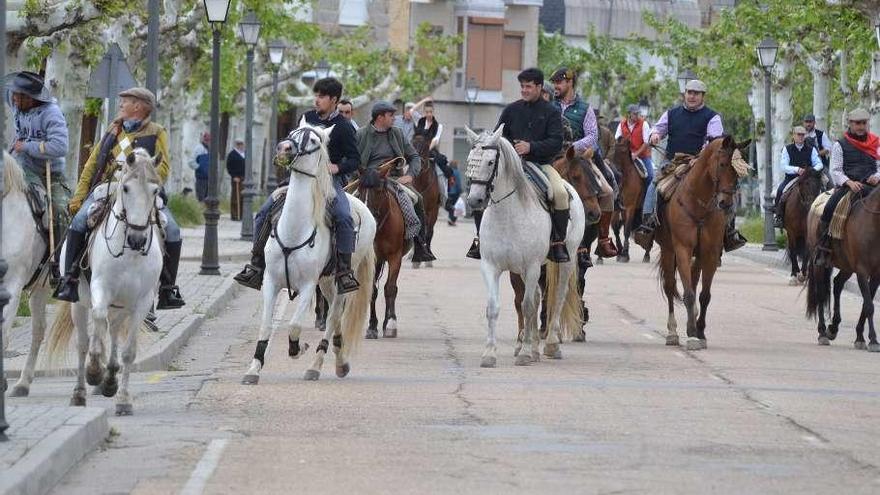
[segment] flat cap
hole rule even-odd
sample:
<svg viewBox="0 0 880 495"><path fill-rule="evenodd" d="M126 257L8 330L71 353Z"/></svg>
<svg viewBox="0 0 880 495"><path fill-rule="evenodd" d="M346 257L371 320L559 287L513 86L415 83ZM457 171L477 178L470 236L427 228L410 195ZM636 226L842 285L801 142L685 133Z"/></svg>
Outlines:
<svg viewBox="0 0 880 495"><path fill-rule="evenodd" d="M803 118L802 120L805 122L815 122L816 119L814 114L806 114Z"/></svg>
<svg viewBox="0 0 880 495"><path fill-rule="evenodd" d="M575 76L574 71L568 68L563 66L554 71L550 77L550 81L554 82L559 81L565 79L570 80L574 80Z"/></svg>
<svg viewBox="0 0 880 495"><path fill-rule="evenodd" d="M134 87L120 92L118 96L121 97L130 97L138 99L147 103L154 109L156 106L156 98L153 92L146 88L142 87Z"/></svg>
<svg viewBox="0 0 880 495"><path fill-rule="evenodd" d="M685 87L685 91L692 91L703 92L703 93L707 92L707 86L701 81L697 79L692 79L687 82Z"/></svg>
<svg viewBox="0 0 880 495"><path fill-rule="evenodd" d="M388 102L383 100L380 100L375 103L372 108L371 112L371 116L374 120L378 115L389 112L396 113L397 110L395 106Z"/></svg>
<svg viewBox="0 0 880 495"><path fill-rule="evenodd" d="M793 134L806 134L806 129L802 126L795 126L792 131Z"/></svg>
<svg viewBox="0 0 880 495"><path fill-rule="evenodd" d="M627 106L627 113L632 114L636 114L640 113L640 110L639 105L635 104L631 104Z"/></svg>
<svg viewBox="0 0 880 495"><path fill-rule="evenodd" d="M848 121L865 121L870 120L870 113L866 110L862 108L858 108L851 111L848 115Z"/></svg>

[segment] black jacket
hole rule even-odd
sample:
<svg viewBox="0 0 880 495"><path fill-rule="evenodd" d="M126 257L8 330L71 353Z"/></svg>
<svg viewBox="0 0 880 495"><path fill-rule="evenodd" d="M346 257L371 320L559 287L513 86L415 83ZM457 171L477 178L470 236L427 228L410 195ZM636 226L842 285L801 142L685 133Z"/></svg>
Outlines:
<svg viewBox="0 0 880 495"><path fill-rule="evenodd" d="M333 112L328 120L321 120L316 110L311 110L304 114L305 120L311 125L327 128L334 126L327 148L331 163L338 165L340 170L335 179L343 184L347 182L348 176L357 170L360 162L360 156L357 146L356 132L350 122L343 116L337 112Z"/></svg>
<svg viewBox="0 0 880 495"><path fill-rule="evenodd" d="M503 136L513 144L518 140L530 143L530 154L523 156L526 160L541 164L549 164L554 160L561 150L563 142L563 134L560 111L552 104L540 98L534 102L528 102L520 100L510 104L504 109L499 119L498 125L504 124Z"/></svg>
<svg viewBox="0 0 880 495"><path fill-rule="evenodd" d="M226 160L226 165L227 171L231 177L236 177L243 178L245 174L245 158L234 149L228 153Z"/></svg>

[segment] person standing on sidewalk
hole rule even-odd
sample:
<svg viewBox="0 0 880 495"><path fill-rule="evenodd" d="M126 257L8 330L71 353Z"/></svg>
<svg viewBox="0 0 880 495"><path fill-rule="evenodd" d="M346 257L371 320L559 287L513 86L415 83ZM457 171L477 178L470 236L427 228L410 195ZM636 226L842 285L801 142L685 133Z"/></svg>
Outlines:
<svg viewBox="0 0 880 495"><path fill-rule="evenodd" d="M230 204L231 219L234 221L240 221L242 216L242 186L245 174L245 145L244 141L236 138L234 148L228 153L226 160L226 167L231 179Z"/></svg>
<svg viewBox="0 0 880 495"><path fill-rule="evenodd" d="M461 177L458 165L458 161L453 160L449 167L450 171L448 193L448 197L445 203L445 208L448 214L448 223L451 227L457 225L457 217L455 213L455 206L463 191L461 185L462 184Z"/></svg>
<svg viewBox="0 0 880 495"><path fill-rule="evenodd" d="M210 162L210 152L209 150L211 137L209 132L204 132L194 151L194 158L190 168L194 169L196 198L199 202L203 202L207 198Z"/></svg>
<svg viewBox="0 0 880 495"><path fill-rule="evenodd" d="M64 275L53 296L61 301L78 302L78 278L80 274L80 261L85 252L88 227L87 223L89 207L95 202L94 189L101 183L111 181L119 167L137 148L143 148L152 156L156 157L156 170L164 183L170 173L170 167L166 130L160 125L151 121L150 117L156 106L155 95L147 88L137 87L119 93L119 115L111 124L98 145L93 148L80 176L76 190L69 204L69 210L74 216L67 234ZM182 246L180 229L169 208L163 207L161 211L166 219L163 265L156 309L172 309L182 307L185 303L176 284L176 280ZM165 198L163 190L159 195Z"/></svg>

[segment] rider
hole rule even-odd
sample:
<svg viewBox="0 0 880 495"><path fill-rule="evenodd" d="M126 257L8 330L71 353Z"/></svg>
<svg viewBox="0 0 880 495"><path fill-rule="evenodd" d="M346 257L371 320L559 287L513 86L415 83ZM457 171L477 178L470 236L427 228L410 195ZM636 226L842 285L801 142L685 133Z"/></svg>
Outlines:
<svg viewBox="0 0 880 495"><path fill-rule="evenodd" d="M825 266L829 261L831 245L831 237L828 229L838 203L848 191L858 193L876 186L880 181L880 137L868 131L870 115L866 110L858 108L848 114L848 129L844 136L833 144L831 155L831 177L836 189L827 202L822 215L820 225L821 237L817 246L816 266Z"/></svg>
<svg viewBox="0 0 880 495"><path fill-rule="evenodd" d="M594 150L594 162L607 178L610 184L614 183L604 164L603 156L598 145L600 130L598 126L596 112L576 93L577 76L575 72L565 67L561 67L554 72L550 78L554 85L557 97L553 104L561 112L563 132L563 148L568 144L573 145L576 153L581 154L590 148ZM613 192L604 191L599 197L602 211L599 223L599 238L597 253L600 257L613 257L618 255L617 251L610 237L610 226L614 208Z"/></svg>
<svg viewBox="0 0 880 495"><path fill-rule="evenodd" d="M685 89L684 104L664 112L651 133L651 144L656 146L663 138L668 136L665 156L667 165L678 152L696 157L708 141L723 135L723 127L720 115L703 103L708 88L702 81L694 79L687 82ZM643 207L643 223L636 231L649 239L659 222L655 212L655 206L657 201L656 184L652 181L648 189ZM731 251L742 247L747 241L736 229L731 218L725 233L724 246L725 251Z"/></svg>
<svg viewBox="0 0 880 495"><path fill-rule="evenodd" d="M654 173L651 155L650 143L651 127L641 116L639 106L631 103L627 108L627 117L621 121L614 136L615 140L623 137L629 140L631 154L634 162L637 158L642 161L646 172L646 186L650 187L654 177Z"/></svg>
<svg viewBox="0 0 880 495"><path fill-rule="evenodd" d="M69 222L67 207L71 194L64 177L65 157L68 146L68 130L65 117L39 74L23 71L7 76L7 98L13 109L15 141L12 147L12 155L23 168L26 181L49 191L46 181L46 164L50 170L52 212L53 216L53 235L56 246L50 246L50 253L61 243ZM58 248L53 259L53 276L57 276Z"/></svg>
<svg viewBox="0 0 880 495"><path fill-rule="evenodd" d="M156 96L147 88L135 87L119 93L119 115L111 124L98 145L93 148L80 176L76 190L69 204L69 210L74 216L67 234L65 265L65 274L54 295L58 299L71 302L78 301L78 281L81 258L84 254L88 228L87 223L89 208L95 201L93 191L100 183L112 180L120 162L124 162L133 152L135 148L143 148L152 156L156 157L156 169L162 181L167 179L170 170L166 130L160 125L151 121L150 117L156 106ZM163 207L162 211L166 219L163 268L161 273L157 309L170 309L182 307L185 303L180 294L179 288L175 285L182 245L180 230L169 208Z"/></svg>
<svg viewBox="0 0 880 495"><path fill-rule="evenodd" d="M820 159L825 167L829 167L829 158L831 151L832 145L827 132L820 130L815 127L816 123L815 115L811 114L806 114L803 119L803 126L806 131L806 142L817 149Z"/></svg>
<svg viewBox="0 0 880 495"><path fill-rule="evenodd" d="M776 192L774 208L775 214L775 226L783 229L784 212L781 206L781 199L785 188L790 182L804 173L809 166L818 171L822 171L823 165L816 149L810 144L805 142L806 136L806 129L800 125L793 128L793 142L783 147L780 158L780 168L785 172L785 177L778 187Z"/></svg>
<svg viewBox="0 0 880 495"><path fill-rule="evenodd" d="M359 289L359 282L355 279L351 266L351 257L355 247L354 229L349 201L343 189L347 183L348 175L356 171L359 162L355 131L349 120L337 111L337 105L342 95L343 85L335 78L329 77L318 80L313 87L315 108L302 116L309 125L327 128L334 126L329 138L327 149L331 162L329 166L336 192L336 198L331 206L335 225L336 252L336 284L339 295ZM265 266L264 249L272 230L271 221L267 221L275 199L270 195L255 217L255 235L253 244L251 261L234 279L242 285L259 290L261 288ZM276 200L283 202L284 196Z"/></svg>
<svg viewBox="0 0 880 495"><path fill-rule="evenodd" d="M413 189L413 179L419 174L422 165L420 157L409 140L405 139L403 131L394 125L395 107L386 101L379 101L372 107L370 124L359 129L357 133L357 144L361 174L361 180L371 180L367 176L371 174L375 177L375 170L381 165L395 158L403 158L408 165L405 173L399 175L393 171L390 175L397 178L397 184L406 186L406 194L396 194L408 225L414 224L417 218L419 225L419 230L413 238L414 248L412 262L427 262L437 260L427 245L427 224L423 202L420 194ZM395 167L395 172L403 167Z"/></svg>

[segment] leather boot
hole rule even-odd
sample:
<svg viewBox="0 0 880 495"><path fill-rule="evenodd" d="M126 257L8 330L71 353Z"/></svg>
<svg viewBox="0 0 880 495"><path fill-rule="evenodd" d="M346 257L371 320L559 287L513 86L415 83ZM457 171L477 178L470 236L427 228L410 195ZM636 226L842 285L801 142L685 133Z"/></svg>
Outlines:
<svg viewBox="0 0 880 495"><path fill-rule="evenodd" d="M830 265L832 250L832 239L829 230L830 222L820 221L820 231L821 235L816 246L815 265L818 267L829 267Z"/></svg>
<svg viewBox="0 0 880 495"><path fill-rule="evenodd" d="M570 262L570 257L565 243L569 218L569 210L551 210L551 243L547 258L552 261L558 263Z"/></svg>
<svg viewBox="0 0 880 495"><path fill-rule="evenodd" d="M355 276L351 267L351 253L347 253L337 252L336 269L336 274L335 276L338 295L356 291L361 287Z"/></svg>
<svg viewBox="0 0 880 495"><path fill-rule="evenodd" d="M271 232L271 221L267 217L262 223L259 230L254 237L254 244L252 250L252 256L251 260L240 273L234 276L234 280L244 286L257 290L261 290L265 266L264 250Z"/></svg>
<svg viewBox="0 0 880 495"><path fill-rule="evenodd" d="M724 252L730 252L742 247L747 243L747 239L736 229L734 224L731 222L727 224L724 240Z"/></svg>
<svg viewBox="0 0 880 495"><path fill-rule="evenodd" d="M54 298L72 303L79 301L78 290L78 279L80 272L79 267L84 251L87 234L70 229L67 234L64 274L59 282L53 295Z"/></svg>
<svg viewBox="0 0 880 495"><path fill-rule="evenodd" d="M596 252L597 256L604 258L609 258L617 256L618 252L610 238L610 225L613 212L602 212L599 222L599 237Z"/></svg>
<svg viewBox="0 0 880 495"><path fill-rule="evenodd" d="M176 280L179 264L182 246L182 241L165 243L165 254L163 266L160 276L160 285L157 304L156 305L156 310L173 309L183 307L185 303L176 284Z"/></svg>
<svg viewBox="0 0 880 495"><path fill-rule="evenodd" d="M428 227L422 199L421 198L413 205L420 222L420 229L418 235L413 239L414 243L414 249L412 262L429 262L437 260L427 244L427 237Z"/></svg>

